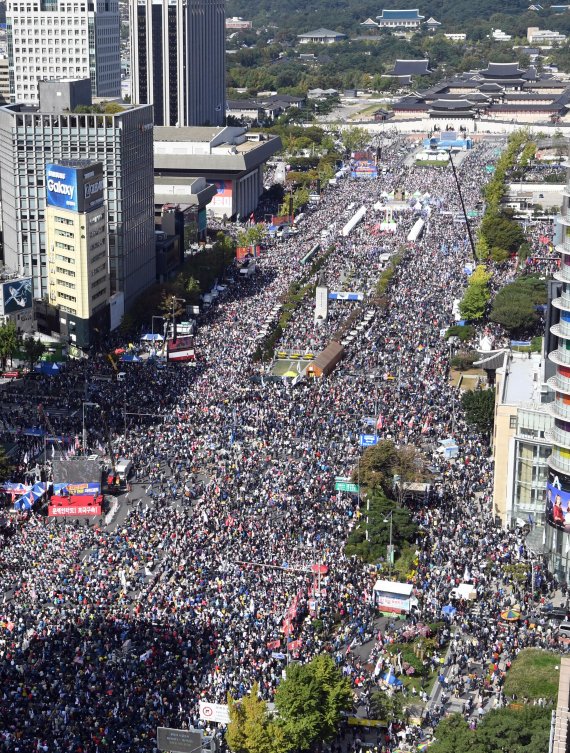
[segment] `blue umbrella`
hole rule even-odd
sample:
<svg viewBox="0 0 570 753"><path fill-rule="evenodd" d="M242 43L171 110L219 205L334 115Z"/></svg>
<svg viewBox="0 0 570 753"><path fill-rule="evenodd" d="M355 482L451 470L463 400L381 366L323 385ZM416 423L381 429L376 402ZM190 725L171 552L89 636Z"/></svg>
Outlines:
<svg viewBox="0 0 570 753"><path fill-rule="evenodd" d="M393 686L398 687L404 683L395 677L393 671L389 671L382 675L381 674L381 679L386 683Z"/></svg>
<svg viewBox="0 0 570 753"><path fill-rule="evenodd" d="M442 608L442 613L447 616L453 616L456 612L457 611L455 607L453 607L450 603Z"/></svg>

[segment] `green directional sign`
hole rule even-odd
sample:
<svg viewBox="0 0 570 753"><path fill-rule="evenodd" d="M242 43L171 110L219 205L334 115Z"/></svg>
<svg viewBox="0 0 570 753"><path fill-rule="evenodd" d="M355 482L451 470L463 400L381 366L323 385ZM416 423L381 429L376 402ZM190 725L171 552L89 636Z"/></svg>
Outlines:
<svg viewBox="0 0 570 753"><path fill-rule="evenodd" d="M359 486L356 484L350 483L343 481L336 481L335 484L335 491L341 491L353 493L359 493Z"/></svg>

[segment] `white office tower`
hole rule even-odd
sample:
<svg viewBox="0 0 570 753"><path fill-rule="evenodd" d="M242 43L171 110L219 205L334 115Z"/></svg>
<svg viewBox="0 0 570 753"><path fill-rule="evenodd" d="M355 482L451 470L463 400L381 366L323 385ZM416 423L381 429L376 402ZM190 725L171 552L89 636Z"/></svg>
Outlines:
<svg viewBox="0 0 570 753"><path fill-rule="evenodd" d="M166 126L223 126L225 113L225 0L130 0L131 72L133 103L154 105L155 125Z"/></svg>
<svg viewBox="0 0 570 753"><path fill-rule="evenodd" d="M6 12L11 102L34 104L38 102L38 81L49 79L91 79L92 96L115 98L121 95L120 38L119 0L98 0L91 2L78 0L8 0Z"/></svg>

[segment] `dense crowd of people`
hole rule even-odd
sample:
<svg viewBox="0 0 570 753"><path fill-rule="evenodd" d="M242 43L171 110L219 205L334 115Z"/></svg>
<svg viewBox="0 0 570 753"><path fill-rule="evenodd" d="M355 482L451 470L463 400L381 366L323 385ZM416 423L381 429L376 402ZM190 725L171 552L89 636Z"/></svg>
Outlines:
<svg viewBox="0 0 570 753"><path fill-rule="evenodd" d="M343 552L347 534L359 521L358 498L334 490L335 476L350 476L362 453L358 438L371 416L378 437L421 447L440 482L431 498L411 510L421 529L414 586L422 620L439 619L453 589L468 568L480 596L481 613L496 615L502 561L526 561L522 535L494 528L491 506L492 469L484 441L465 424L457 390L449 381L449 348L441 332L453 323L452 305L466 283L465 267L472 255L464 225L454 220L461 209L455 186L446 173L403 167L400 138L382 150L389 171L378 181L341 180L304 219L299 234L282 243L269 243L255 276L236 279L202 318L196 337L197 364L159 369L149 363L126 365L124 381L107 380L113 369L104 352L36 382L57 434L75 437L83 399L98 405L86 408L89 446L102 449L107 437L98 412L104 410L117 455L133 460L136 500L119 526L48 525L42 516L28 512L0 549L0 569L4 591L0 620L0 750L23 753L146 753L154 750L156 726L199 727L198 700L225 703L228 693L240 698L258 681L262 698L272 700L286 663L327 650L360 691L378 682L351 648L374 634L373 660L387 663L384 648L399 628L377 635L372 590L375 573ZM366 293L364 303L331 302L328 322L314 323L314 301L307 297L296 310L280 344L321 351L350 313L358 323L371 307L375 316L356 333L338 370L323 380L278 381L252 359L258 328L303 270L300 260L318 242L326 258L319 273L330 289ZM554 638L546 632L480 625L464 604L458 604L453 652L458 678L471 659L510 659L522 645L548 645ZM492 150L483 143L466 156L459 170L467 207L476 205ZM28 464L42 448L24 432L26 399L17 386L1 417L4 429L26 447ZM369 303L386 254L402 253L383 309ZM382 228L388 192L402 191L395 233ZM454 435L461 455L451 464L435 451L438 440ZM361 223L345 238L339 231L361 205L368 209ZM418 218L425 219L424 236L408 244L408 232ZM502 679L499 662L489 690L499 697ZM56 413L64 394L68 411Z"/></svg>

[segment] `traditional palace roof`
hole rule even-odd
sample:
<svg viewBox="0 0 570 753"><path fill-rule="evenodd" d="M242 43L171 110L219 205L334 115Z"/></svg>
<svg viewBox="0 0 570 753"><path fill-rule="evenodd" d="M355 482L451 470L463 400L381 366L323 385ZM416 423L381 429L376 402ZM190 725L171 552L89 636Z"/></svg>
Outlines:
<svg viewBox="0 0 570 753"><path fill-rule="evenodd" d="M397 21L400 20L405 21L414 20L421 21L426 17L419 15L419 9L399 10L391 10L383 9L381 15L376 18L383 20Z"/></svg>
<svg viewBox="0 0 570 753"><path fill-rule="evenodd" d="M486 79L518 79L526 72L522 69L519 70L518 63L495 63L489 62L487 68L477 72Z"/></svg>
<svg viewBox="0 0 570 753"><path fill-rule="evenodd" d="M404 76L411 76L415 75L420 76L425 75L429 75L433 72L429 68L429 59L421 59L411 60L397 59L392 70L387 75L399 77Z"/></svg>

